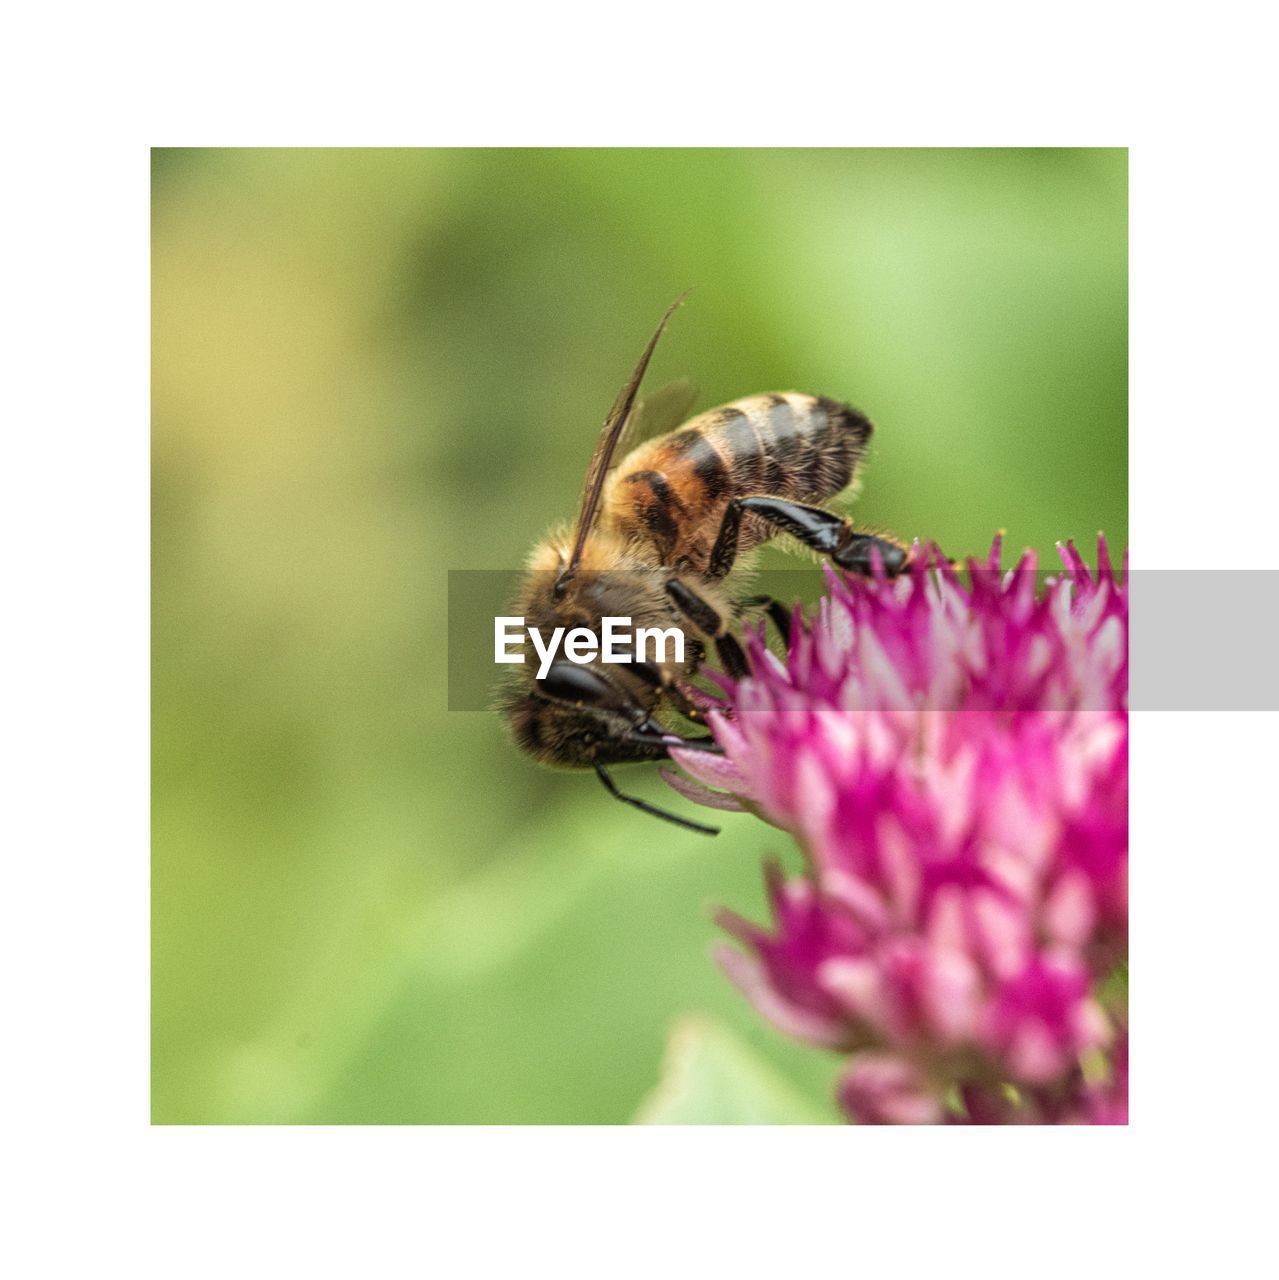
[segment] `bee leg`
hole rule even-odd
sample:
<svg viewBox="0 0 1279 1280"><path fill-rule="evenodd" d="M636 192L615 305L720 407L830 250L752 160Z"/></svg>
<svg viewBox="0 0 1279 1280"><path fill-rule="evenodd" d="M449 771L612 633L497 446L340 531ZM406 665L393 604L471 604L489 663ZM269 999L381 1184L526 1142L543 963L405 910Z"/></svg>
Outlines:
<svg viewBox="0 0 1279 1280"><path fill-rule="evenodd" d="M705 716L702 710L694 703L688 697L677 685L671 683L666 686L665 695L678 713L688 719L704 726L705 722Z"/></svg>
<svg viewBox="0 0 1279 1280"><path fill-rule="evenodd" d="M742 600L741 605L750 608L762 608L772 621L786 647L789 648L790 638L791 613L779 601L768 595L757 595Z"/></svg>
<svg viewBox="0 0 1279 1280"><path fill-rule="evenodd" d="M741 498L736 503L742 510L756 515L820 553L826 555L842 568L868 576L874 573L874 553L878 552L885 574L893 577L904 568L909 557L905 548L887 538L854 532L850 520L818 507L767 496Z"/></svg>
<svg viewBox="0 0 1279 1280"><path fill-rule="evenodd" d="M633 670L652 688L660 690L663 696L670 702L677 712L686 718L704 724L706 719L700 708L689 699L664 669L646 662L633 664Z"/></svg>
<svg viewBox="0 0 1279 1280"><path fill-rule="evenodd" d="M737 500L730 500L726 507L716 539L709 558L707 576L713 580L723 579L731 571L737 555L741 515L741 508Z"/></svg>
<svg viewBox="0 0 1279 1280"><path fill-rule="evenodd" d="M614 781L602 764L596 763L594 769L605 788L614 798L651 815L698 833L714 836L720 834L720 829L691 821L653 805L637 797L627 795L619 791Z"/></svg>
<svg viewBox="0 0 1279 1280"><path fill-rule="evenodd" d="M744 653L737 639L728 633L729 623L714 606L705 600L678 578L673 578L666 583L666 591L675 605L685 618L714 641L718 655L728 675L736 681L749 676L749 667Z"/></svg>
<svg viewBox="0 0 1279 1280"><path fill-rule="evenodd" d="M737 555L742 507L737 500L732 500L727 504L708 564L708 577L714 580L722 579L731 571ZM741 602L745 605L765 608L787 647L789 647L790 615L779 602L767 595L759 595Z"/></svg>

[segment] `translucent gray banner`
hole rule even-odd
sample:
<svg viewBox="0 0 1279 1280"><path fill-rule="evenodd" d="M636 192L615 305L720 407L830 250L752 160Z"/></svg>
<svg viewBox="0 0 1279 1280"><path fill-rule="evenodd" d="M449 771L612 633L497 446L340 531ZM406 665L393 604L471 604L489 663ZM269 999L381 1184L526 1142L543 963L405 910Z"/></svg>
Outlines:
<svg viewBox="0 0 1279 1280"><path fill-rule="evenodd" d="M1279 571L1265 570L1163 571L1130 572L1130 706L1131 710L1222 711L1279 711Z"/></svg>
<svg viewBox="0 0 1279 1280"><path fill-rule="evenodd" d="M1130 678L1128 709L1146 711L1279 711L1279 570L1131 571L1125 584L1131 616L1128 654ZM508 642L507 654L524 653L526 663L496 663L497 619L521 617L516 601L522 587L543 603L551 585L518 570L450 570L448 574L448 710L491 711L503 688L531 681L544 663L528 639ZM738 596L768 596L788 606L798 601L809 618L828 587L820 568L768 571L754 575ZM661 587L669 572L593 575L605 613L640 615L641 602ZM597 617L579 607L576 612L552 612L542 619L599 630ZM1040 570L1024 585L1041 600L1050 583L1062 579L1061 570ZM706 669L719 668L714 649L691 625L684 632L687 644L706 644ZM747 606L732 631L740 638L745 623L763 617L759 605ZM1016 586L1012 571L982 573L1006 592ZM769 646L780 655L785 649L770 623ZM1094 709L1085 691L1077 710ZM508 622L507 635L514 638L519 628ZM966 588L970 578L965 571L958 580ZM881 709L903 710L899 703Z"/></svg>

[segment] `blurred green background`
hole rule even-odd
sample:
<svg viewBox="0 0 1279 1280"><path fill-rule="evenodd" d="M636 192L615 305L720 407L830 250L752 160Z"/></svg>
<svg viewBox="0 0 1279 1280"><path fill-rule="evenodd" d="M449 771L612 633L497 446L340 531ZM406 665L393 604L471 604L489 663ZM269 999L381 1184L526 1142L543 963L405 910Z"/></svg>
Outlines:
<svg viewBox="0 0 1279 1280"><path fill-rule="evenodd" d="M838 1064L767 1029L721 976L709 956L716 903L759 915L763 856L788 853L782 835L743 815L727 815L714 841L651 821L608 799L589 777L540 771L515 754L492 715L445 710L447 569L512 569L549 522L571 515L598 425L666 304L687 285L696 287L655 356L648 387L688 374L700 388L699 409L760 390L801 389L852 401L879 424L857 512L868 524L935 539L952 554L984 551L995 528L1050 557L1059 537L1126 539L1126 153L1117 150L651 151L164 150L153 154L153 1118L158 1122L623 1122L632 1118L833 1119L826 1092ZM657 1115L680 1090L670 1083L652 1099L671 1028L681 1016L674 1072L694 1113ZM632 791L688 811L646 767L620 774Z"/></svg>

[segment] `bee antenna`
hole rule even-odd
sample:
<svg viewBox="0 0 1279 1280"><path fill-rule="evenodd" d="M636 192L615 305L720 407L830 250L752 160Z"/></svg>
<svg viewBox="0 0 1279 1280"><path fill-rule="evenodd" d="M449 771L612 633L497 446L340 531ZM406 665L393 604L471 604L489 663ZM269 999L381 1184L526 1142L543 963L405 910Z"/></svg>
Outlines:
<svg viewBox="0 0 1279 1280"><path fill-rule="evenodd" d="M684 818L653 805L637 797L627 795L619 791L615 783L602 764L594 763L595 771L606 789L614 798L651 815L697 833L713 836L720 834L720 828L700 824Z"/></svg>

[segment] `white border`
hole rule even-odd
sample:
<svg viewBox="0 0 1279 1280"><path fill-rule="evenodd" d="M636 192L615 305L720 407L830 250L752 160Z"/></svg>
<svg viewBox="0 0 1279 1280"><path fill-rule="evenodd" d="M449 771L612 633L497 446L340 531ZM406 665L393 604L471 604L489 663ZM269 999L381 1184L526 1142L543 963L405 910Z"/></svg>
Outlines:
<svg viewBox="0 0 1279 1280"><path fill-rule="evenodd" d="M1269 384L1276 272L1266 49L1244 6L1221 3L1191 26L1142 5L891 7L818 27L793 3L785 25L748 26L741 5L485 9L466 19L439 10L228 5L194 12L147 6L22 15L12 33L7 116L18 134L7 157L8 409L3 525L10 569L8 911L10 1167L17 1179L6 1251L27 1259L17 1274L83 1274L116 1261L138 1275L501 1275L528 1268L566 1276L801 1274L1122 1275L1180 1265L1250 1275L1264 1249L1263 1179L1248 1156L1273 1148L1271 946L1275 861L1273 717L1144 715L1134 723L1134 1123L1128 1130L153 1130L146 1124L147 146L251 142L301 144L1128 144L1132 146L1132 539L1141 566L1273 564L1274 397Z"/></svg>

